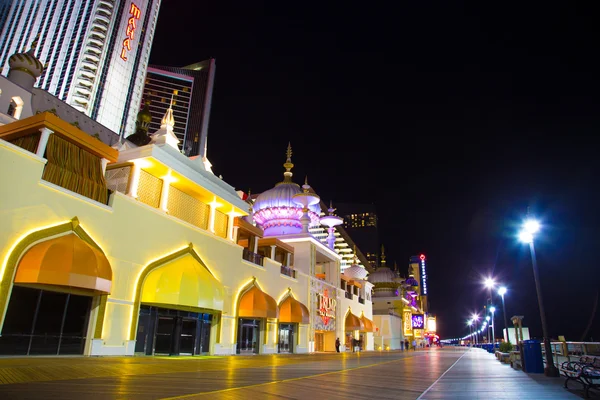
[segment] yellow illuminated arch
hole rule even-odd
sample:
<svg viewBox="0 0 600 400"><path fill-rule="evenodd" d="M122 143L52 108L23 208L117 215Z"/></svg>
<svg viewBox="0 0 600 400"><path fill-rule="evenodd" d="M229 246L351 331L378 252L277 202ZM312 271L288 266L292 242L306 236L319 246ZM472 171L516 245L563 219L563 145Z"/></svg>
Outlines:
<svg viewBox="0 0 600 400"><path fill-rule="evenodd" d="M20 238L5 258L3 268L0 272L0 331L2 329L18 265L21 259L28 249L40 242L51 239L69 232L73 232L82 240L104 255L103 251L100 247L88 234L81 226L78 217L73 217L70 221L60 224L32 231ZM98 310L94 332L94 338L101 338L107 298L108 294L103 294L99 296L95 296L98 300ZM71 291L76 294L76 288Z"/></svg>
<svg viewBox="0 0 600 400"><path fill-rule="evenodd" d="M134 305L131 318L130 340L134 340L137 333L138 316L141 303L144 303L176 309L198 312L202 310L223 312L224 290L222 285L195 251L191 242L187 247L166 256L147 265L140 274L135 287Z"/></svg>

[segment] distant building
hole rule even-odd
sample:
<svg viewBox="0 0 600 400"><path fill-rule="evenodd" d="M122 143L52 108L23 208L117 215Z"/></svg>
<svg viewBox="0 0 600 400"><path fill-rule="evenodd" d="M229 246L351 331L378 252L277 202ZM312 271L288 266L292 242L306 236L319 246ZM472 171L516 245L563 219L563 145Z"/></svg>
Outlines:
<svg viewBox="0 0 600 400"><path fill-rule="evenodd" d="M113 131L125 136L134 132L136 116L140 108L143 84L161 0L132 1L116 0L34 0L0 1L0 68L7 74L10 56L27 50L33 41L37 43L34 55L46 66L34 86L48 92Z"/></svg>
<svg viewBox="0 0 600 400"><path fill-rule="evenodd" d="M185 155L206 157L207 133L208 129L216 65L214 58L183 67L157 66L153 65L149 66L146 77L144 89L144 101L150 101L149 107L152 118L149 131L154 131L160 128L162 118L173 99L172 109L175 122L175 134L180 141L179 145L180 149Z"/></svg>
<svg viewBox="0 0 600 400"><path fill-rule="evenodd" d="M375 206L374 204L336 203L337 210L337 214L344 219L343 227L365 256L370 265L370 269L374 269L378 266L379 250L380 246L379 242L378 223L378 219Z"/></svg>

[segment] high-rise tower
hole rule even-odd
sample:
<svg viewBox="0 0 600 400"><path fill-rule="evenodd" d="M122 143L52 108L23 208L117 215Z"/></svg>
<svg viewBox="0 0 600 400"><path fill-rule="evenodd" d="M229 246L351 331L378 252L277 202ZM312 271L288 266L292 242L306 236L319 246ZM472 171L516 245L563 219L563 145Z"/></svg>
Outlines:
<svg viewBox="0 0 600 400"><path fill-rule="evenodd" d="M161 1L157 0L22 0L9 2L5 12L5 19L0 36L0 66L7 72L8 56L22 50L39 37L35 56L46 64L44 72L35 85L49 92L113 131L125 136L134 132L136 116L140 108L144 79Z"/></svg>
<svg viewBox="0 0 600 400"><path fill-rule="evenodd" d="M160 128L161 119L168 107L172 105L175 121L175 133L180 141L180 150L188 156L199 156L204 159L207 155L206 151L207 135L216 67L215 58L207 60L183 67L158 66L150 65L147 72L144 89L144 100L150 102L149 108L152 115L151 130ZM176 91L173 105L169 101L174 91Z"/></svg>

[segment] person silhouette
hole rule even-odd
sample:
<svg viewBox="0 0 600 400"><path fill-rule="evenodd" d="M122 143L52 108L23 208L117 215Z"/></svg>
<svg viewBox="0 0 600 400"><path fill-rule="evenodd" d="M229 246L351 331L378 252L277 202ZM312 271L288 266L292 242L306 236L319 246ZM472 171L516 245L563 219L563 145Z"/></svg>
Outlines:
<svg viewBox="0 0 600 400"><path fill-rule="evenodd" d="M341 339L337 338L335 344L336 352L340 353L340 340Z"/></svg>

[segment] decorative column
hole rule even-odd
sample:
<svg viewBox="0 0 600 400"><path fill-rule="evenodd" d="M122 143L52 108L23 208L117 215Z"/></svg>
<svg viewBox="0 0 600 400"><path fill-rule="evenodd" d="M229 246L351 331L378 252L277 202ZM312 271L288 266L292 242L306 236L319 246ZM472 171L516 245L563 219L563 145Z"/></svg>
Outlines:
<svg viewBox="0 0 600 400"><path fill-rule="evenodd" d="M131 174L131 180L128 189L127 195L133 198L137 198L138 196L137 192L138 190L141 168L138 164L134 163L132 167Z"/></svg>
<svg viewBox="0 0 600 400"><path fill-rule="evenodd" d="M300 220L302 224L302 233L309 233L309 227L311 220L308 207L320 203L320 197L315 193L310 191L311 187L308 184L306 177L305 183L302 187L304 192L298 193L293 196L293 201L297 204L302 205L303 214Z"/></svg>
<svg viewBox="0 0 600 400"><path fill-rule="evenodd" d="M209 213L209 223L208 230L213 233L215 233L214 225L215 223L215 216L217 204L215 200L208 205L210 206Z"/></svg>
<svg viewBox="0 0 600 400"><path fill-rule="evenodd" d="M36 155L43 158L45 153L50 134L54 132L48 128L45 127L38 130L41 132L41 133L36 152Z"/></svg>
<svg viewBox="0 0 600 400"><path fill-rule="evenodd" d="M275 245L271 245L270 248L271 246L271 254L270 258L274 261L275 261L276 247Z"/></svg>
<svg viewBox="0 0 600 400"><path fill-rule="evenodd" d="M106 172L106 168L109 160L105 158L102 158L101 161L102 174L104 175Z"/></svg>
<svg viewBox="0 0 600 400"><path fill-rule="evenodd" d="M329 234L327 238L328 247L333 250L335 243L335 226L339 225L343 223L343 219L341 217L334 215L335 208L332 207L332 202L330 202L330 206L328 210L329 214L320 218L321 224L327 226Z"/></svg>
<svg viewBox="0 0 600 400"><path fill-rule="evenodd" d="M229 216L228 220L227 231L227 237L228 239L233 241L234 221L236 214L234 211L232 211L227 215Z"/></svg>
<svg viewBox="0 0 600 400"><path fill-rule="evenodd" d="M172 180L170 178L171 171L169 169L169 172L167 176L162 179L163 183L161 193L160 204L159 206L163 211L168 213L168 209L167 207L168 203L168 199L170 184Z"/></svg>

